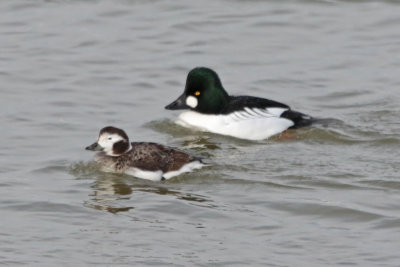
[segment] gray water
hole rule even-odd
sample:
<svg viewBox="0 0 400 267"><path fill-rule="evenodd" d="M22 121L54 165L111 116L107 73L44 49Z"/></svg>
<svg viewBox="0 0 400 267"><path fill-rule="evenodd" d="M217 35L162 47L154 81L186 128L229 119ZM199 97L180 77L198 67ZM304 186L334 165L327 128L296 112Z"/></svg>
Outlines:
<svg viewBox="0 0 400 267"><path fill-rule="evenodd" d="M0 144L0 264L12 266L375 266L400 266L400 225L399 103L400 71L400 6L397 1L222 1L66 0L5 0L0 2ZM167 111L162 108L182 93L188 70L197 66L206 66L217 70L228 93L265 97L286 103L294 109L317 117L334 119L331 124L291 132L289 138L253 142L188 130L173 124L178 112ZM153 141L181 148L195 155L204 157L213 165L162 183L151 182L124 175L102 173L90 164L93 154L83 148L96 140L99 129L109 124L125 129L133 141Z"/></svg>

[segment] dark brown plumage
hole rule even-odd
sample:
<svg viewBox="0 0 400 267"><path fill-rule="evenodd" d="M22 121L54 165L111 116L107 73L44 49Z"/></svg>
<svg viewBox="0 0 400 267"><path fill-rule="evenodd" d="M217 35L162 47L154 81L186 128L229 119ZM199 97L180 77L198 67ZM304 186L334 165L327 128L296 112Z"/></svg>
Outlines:
<svg viewBox="0 0 400 267"><path fill-rule="evenodd" d="M152 171L156 171L160 170L165 173L167 172L179 170L182 166L188 163L195 161L199 161L199 159L179 150L169 147L154 143L144 142L131 142L132 149L129 151L119 156L116 160L116 165L118 169L127 167L125 166L135 167L143 170Z"/></svg>

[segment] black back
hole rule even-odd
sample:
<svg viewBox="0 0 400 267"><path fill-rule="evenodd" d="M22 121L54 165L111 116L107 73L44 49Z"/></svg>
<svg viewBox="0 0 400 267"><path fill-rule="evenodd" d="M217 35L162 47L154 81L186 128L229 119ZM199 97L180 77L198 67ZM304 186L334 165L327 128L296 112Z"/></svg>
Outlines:
<svg viewBox="0 0 400 267"><path fill-rule="evenodd" d="M285 104L275 101L263 98L256 97L250 96L229 96L229 104L225 106L225 107L221 112L221 114L228 114L237 111L242 111L246 108L257 108L261 109L272 108L283 108L288 110L283 112L280 117L288 119L294 122L294 126L289 128L292 129L309 126L313 123L313 118L309 116L299 112L291 110L289 106Z"/></svg>
<svg viewBox="0 0 400 267"><path fill-rule="evenodd" d="M221 112L221 114L227 114L231 113L235 111L240 111L245 109L246 107L251 108L258 108L263 109L275 107L279 108L283 108L290 109L290 107L282 103L275 101L263 98L256 97L250 96L230 96L229 99L229 103L224 108Z"/></svg>

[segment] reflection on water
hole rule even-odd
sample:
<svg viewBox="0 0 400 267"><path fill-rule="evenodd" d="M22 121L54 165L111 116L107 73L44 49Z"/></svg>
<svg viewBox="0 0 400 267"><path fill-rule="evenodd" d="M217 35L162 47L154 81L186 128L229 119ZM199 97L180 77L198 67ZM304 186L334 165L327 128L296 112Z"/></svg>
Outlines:
<svg viewBox="0 0 400 267"><path fill-rule="evenodd" d="M174 179L159 183L150 181L144 180L123 174L107 173L101 172L93 162L85 163L82 162L71 165L70 172L79 179L89 179L94 180L91 185L92 193L88 196L91 198L84 203L85 206L98 210L102 210L114 213L125 212L135 208L131 203L135 203L135 195L139 193L152 193L160 195L169 195L185 201L201 203L206 202L210 202L210 200L200 195L182 192L176 189L168 188L174 185Z"/></svg>
<svg viewBox="0 0 400 267"><path fill-rule="evenodd" d="M92 195L90 195L91 199L85 203L85 206L99 210L105 210L112 213L115 213L127 211L135 207L124 205L124 200L130 200L132 192L132 188L123 182L122 178L114 177L98 177L96 181L92 183L91 188L93 191Z"/></svg>

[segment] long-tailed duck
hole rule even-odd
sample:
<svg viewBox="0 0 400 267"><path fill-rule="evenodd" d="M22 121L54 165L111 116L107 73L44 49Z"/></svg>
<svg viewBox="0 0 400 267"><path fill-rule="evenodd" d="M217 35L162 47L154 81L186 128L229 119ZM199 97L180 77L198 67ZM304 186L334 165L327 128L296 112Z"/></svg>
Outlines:
<svg viewBox="0 0 400 267"><path fill-rule="evenodd" d="M200 168L204 165L200 159L174 148L155 143L145 142L134 142L130 143L127 134L121 129L110 126L102 128L96 142L86 148L86 150L99 151L95 157L95 161L100 165L102 170L110 172L125 173L139 178L157 181L165 180L185 172L188 172L194 169Z"/></svg>

